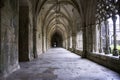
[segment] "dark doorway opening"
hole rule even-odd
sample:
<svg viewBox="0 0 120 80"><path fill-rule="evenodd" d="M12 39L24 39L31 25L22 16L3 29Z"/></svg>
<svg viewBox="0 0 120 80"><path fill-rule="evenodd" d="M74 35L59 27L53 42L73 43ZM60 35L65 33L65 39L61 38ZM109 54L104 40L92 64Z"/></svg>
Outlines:
<svg viewBox="0 0 120 80"><path fill-rule="evenodd" d="M63 46L63 42L62 35L56 32L55 32L52 37L51 40L51 47L62 47Z"/></svg>

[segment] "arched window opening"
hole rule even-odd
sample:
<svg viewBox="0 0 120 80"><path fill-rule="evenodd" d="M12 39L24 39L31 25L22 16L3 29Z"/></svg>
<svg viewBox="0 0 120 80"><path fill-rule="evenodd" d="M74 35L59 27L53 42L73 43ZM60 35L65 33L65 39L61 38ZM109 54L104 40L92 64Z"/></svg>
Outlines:
<svg viewBox="0 0 120 80"><path fill-rule="evenodd" d="M117 53L120 54L120 19L118 15L116 15L116 18L115 26L114 25L114 23L112 17L111 17L105 21L104 20L101 24L101 34L100 32L101 36L102 37L100 37L102 41L100 42L102 42L101 46L102 45L103 52L106 54L110 54L108 53L114 54L114 49L118 49L117 50ZM116 25L116 29L114 29L114 28ZM116 48L115 47L116 45Z"/></svg>
<svg viewBox="0 0 120 80"><path fill-rule="evenodd" d="M118 15L115 16L117 17L116 24L116 31L115 29L116 35L116 43L115 41L116 45L116 50L117 48L119 55L120 53L120 19ZM108 19L109 23L109 31L110 35L109 33L110 39L109 37L110 41L109 39L110 45L110 47L112 52L110 53L113 53L114 45L114 30L112 18L110 18Z"/></svg>

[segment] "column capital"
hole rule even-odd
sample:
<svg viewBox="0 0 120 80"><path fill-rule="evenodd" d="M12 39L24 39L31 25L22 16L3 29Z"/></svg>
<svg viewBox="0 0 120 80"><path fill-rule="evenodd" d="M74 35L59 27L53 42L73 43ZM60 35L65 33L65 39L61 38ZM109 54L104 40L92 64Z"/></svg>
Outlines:
<svg viewBox="0 0 120 80"><path fill-rule="evenodd" d="M118 17L114 14L113 13L112 18L113 22L116 22L117 18Z"/></svg>

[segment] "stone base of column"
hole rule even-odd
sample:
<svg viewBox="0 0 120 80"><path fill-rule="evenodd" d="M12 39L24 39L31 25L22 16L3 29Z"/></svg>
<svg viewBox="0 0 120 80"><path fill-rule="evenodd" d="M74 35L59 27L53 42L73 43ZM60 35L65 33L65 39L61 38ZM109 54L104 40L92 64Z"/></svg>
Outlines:
<svg viewBox="0 0 120 80"><path fill-rule="evenodd" d="M102 53L104 51L101 49L99 49L99 53Z"/></svg>
<svg viewBox="0 0 120 80"><path fill-rule="evenodd" d="M87 51L86 50L84 51L83 52L81 56L81 58L86 58L87 56Z"/></svg>
<svg viewBox="0 0 120 80"><path fill-rule="evenodd" d="M110 54L109 48L108 50L105 50L105 54Z"/></svg>
<svg viewBox="0 0 120 80"><path fill-rule="evenodd" d="M113 49L113 56L118 56L118 50L117 49Z"/></svg>

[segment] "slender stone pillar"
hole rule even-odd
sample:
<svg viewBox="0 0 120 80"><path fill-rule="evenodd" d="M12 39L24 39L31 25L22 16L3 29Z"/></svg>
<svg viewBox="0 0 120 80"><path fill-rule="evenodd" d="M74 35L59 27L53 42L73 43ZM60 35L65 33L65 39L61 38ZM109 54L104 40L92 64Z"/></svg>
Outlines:
<svg viewBox="0 0 120 80"><path fill-rule="evenodd" d="M120 9L119 11L119 29L120 27ZM119 52L119 60L120 58L120 50Z"/></svg>
<svg viewBox="0 0 120 80"><path fill-rule="evenodd" d="M87 56L87 37L86 32L87 34L86 25L84 22L83 33L83 52L81 57L84 58L88 57Z"/></svg>
<svg viewBox="0 0 120 80"><path fill-rule="evenodd" d="M33 50L34 58L37 58L38 57L37 52L37 46L36 48L37 41L37 37L36 33L37 33L36 20L36 15L33 20Z"/></svg>
<svg viewBox="0 0 120 80"><path fill-rule="evenodd" d="M120 9L119 11L119 28L120 26ZM120 58L120 50L119 52L119 60Z"/></svg>
<svg viewBox="0 0 120 80"><path fill-rule="evenodd" d="M67 39L68 41L68 51L70 48L70 34Z"/></svg>
<svg viewBox="0 0 120 80"><path fill-rule="evenodd" d="M105 26L105 31L106 37L105 35L106 39L106 45L105 50L105 54L109 54L110 53L109 48L109 27L108 29L109 25L108 27L108 21L107 20L104 22Z"/></svg>
<svg viewBox="0 0 120 80"><path fill-rule="evenodd" d="M0 12L0 76L2 76L2 61L3 63L2 59L1 46L1 10ZM0 10L2 7L2 0L0 2Z"/></svg>
<svg viewBox="0 0 120 80"><path fill-rule="evenodd" d="M73 53L75 51L76 47L76 33L72 33L72 45Z"/></svg>
<svg viewBox="0 0 120 80"><path fill-rule="evenodd" d="M113 31L114 43L113 56L118 56L118 51L116 47L116 43L117 45L116 40L116 22L117 18L116 15L114 15L112 16L113 24Z"/></svg>
<svg viewBox="0 0 120 80"><path fill-rule="evenodd" d="M100 22L99 27L100 31L99 36L100 34L99 38L100 36L100 47L99 52L102 53L103 52L102 45L102 27Z"/></svg>
<svg viewBox="0 0 120 80"><path fill-rule="evenodd" d="M120 0L118 0L118 15L119 15L119 27L120 27ZM119 59L120 59L120 55L119 55ZM120 54L120 53L119 54Z"/></svg>

